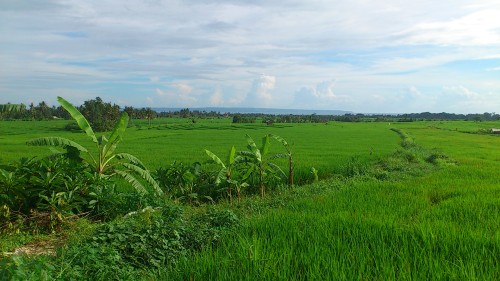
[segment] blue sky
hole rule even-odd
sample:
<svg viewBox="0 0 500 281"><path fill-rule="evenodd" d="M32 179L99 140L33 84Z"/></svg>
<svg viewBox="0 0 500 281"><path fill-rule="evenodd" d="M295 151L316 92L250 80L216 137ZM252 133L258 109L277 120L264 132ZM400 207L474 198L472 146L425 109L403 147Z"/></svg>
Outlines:
<svg viewBox="0 0 500 281"><path fill-rule="evenodd" d="M233 0L140 0L99 1L59 0L0 0L0 103L37 103L43 100L55 106L57 96L62 96L76 104L97 97L122 105L162 107L252 107L347 110L364 113L440 112L469 113L500 112L500 3L496 0L467 1L463 0L421 1L391 0Z"/></svg>

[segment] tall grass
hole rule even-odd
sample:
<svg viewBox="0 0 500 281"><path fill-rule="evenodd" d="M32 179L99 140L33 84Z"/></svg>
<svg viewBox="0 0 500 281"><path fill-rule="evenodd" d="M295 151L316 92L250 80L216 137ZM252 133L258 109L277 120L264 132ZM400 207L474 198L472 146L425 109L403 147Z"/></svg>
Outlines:
<svg viewBox="0 0 500 281"><path fill-rule="evenodd" d="M449 145L446 151L452 157L457 157L457 165L444 165L442 169L416 177L404 177L397 181L382 181L368 177L356 177L339 184L325 182L318 185L302 187L294 191L307 193L310 188L324 190L313 196L303 196L274 205L275 209L265 212L250 213L240 231L232 237L228 237L218 248L200 253L195 259L186 261L178 266L176 271L163 273L162 277L197 280L431 280L500 280L500 179L494 176L498 159L495 151L487 155L478 153L486 159L476 160L478 150L475 145L492 137L466 134L455 132L453 136L463 141L449 144L449 131L434 131L433 137L423 138L421 132L428 133L427 129L408 127L408 131L415 133L417 143ZM415 157L422 159L430 151L422 148ZM496 149L493 144L482 148L487 151ZM397 174L413 173L410 169ZM480 170L478 163L485 165ZM396 154L392 157L402 157Z"/></svg>
<svg viewBox="0 0 500 281"><path fill-rule="evenodd" d="M500 250L498 230L495 237L490 229L482 230L472 220L466 224L462 224L442 212L448 208L433 210L424 193L416 194L402 184L379 184L369 181L332 193L294 201L284 208L275 209L247 220L245 226L235 235L227 239L216 249L199 254L196 258L180 264L176 271L166 273L161 277L183 280L389 280L439 280L446 279L469 280L497 280L500 276L498 271ZM497 214L487 214L489 223L500 218ZM467 205L478 212L482 207ZM455 211L463 215L469 212ZM450 229L450 219L453 225Z"/></svg>

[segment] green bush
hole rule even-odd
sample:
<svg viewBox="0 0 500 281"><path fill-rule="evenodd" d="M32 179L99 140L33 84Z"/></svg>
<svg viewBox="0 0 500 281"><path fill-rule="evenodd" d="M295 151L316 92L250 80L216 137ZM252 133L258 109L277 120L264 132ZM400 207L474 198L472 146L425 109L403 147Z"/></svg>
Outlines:
<svg viewBox="0 0 500 281"><path fill-rule="evenodd" d="M175 200L186 203L195 204L210 202L221 199L224 195L224 189L218 188L216 184L216 175L204 169L204 167L198 162L188 165L187 165L175 161L168 166L158 168L153 174L154 179L158 182L159 186Z"/></svg>
<svg viewBox="0 0 500 281"><path fill-rule="evenodd" d="M42 231L52 231L64 221L66 217L91 211L99 198L92 196L92 188L101 185L106 185L110 183L104 178L99 179L89 172L86 164L69 160L63 156L56 156L38 160L34 159L22 159L15 164L3 165L0 169L0 223L4 232L15 231L27 226Z"/></svg>
<svg viewBox="0 0 500 281"><path fill-rule="evenodd" d="M173 266L182 258L188 254L216 244L221 239L221 231L233 227L238 221L236 216L230 210L218 211L214 209L186 218L183 211L179 206L168 205L160 208L153 208L149 207L139 211L131 213L123 218L99 226L88 240L83 241L83 245L91 245L78 255L93 254L98 249L105 248L115 255L120 256L115 258L118 262L130 265L137 269L148 267L156 268ZM77 251L78 246L72 249ZM89 269L86 264L83 268Z"/></svg>
<svg viewBox="0 0 500 281"><path fill-rule="evenodd" d="M232 211L215 209L201 210L186 214L181 207L174 205L165 205L157 208L148 207L138 211L130 213L122 218L90 228L73 233L66 247L60 249L56 257L40 256L30 257L22 255L15 255L9 258L0 259L0 280L52 280L56 279L67 280L127 280L152 279L154 273L158 270L175 266L183 259L205 248L218 246L223 236L223 232L235 227L238 223L238 219Z"/></svg>

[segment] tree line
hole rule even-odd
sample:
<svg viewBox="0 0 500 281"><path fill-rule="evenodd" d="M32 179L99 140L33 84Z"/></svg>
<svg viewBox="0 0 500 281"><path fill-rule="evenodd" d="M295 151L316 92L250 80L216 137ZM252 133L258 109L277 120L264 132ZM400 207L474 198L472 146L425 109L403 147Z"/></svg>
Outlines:
<svg viewBox="0 0 500 281"><path fill-rule="evenodd" d="M281 114L277 115L254 113L223 113L211 111L190 110L188 107L177 111L161 112L157 112L151 108L135 108L131 106L126 106L122 109L118 105L103 101L99 96L94 99L88 100L78 108L89 121L92 126L98 131L110 131L122 112L127 112L131 119L179 118L188 118L194 120L198 118L222 118L231 117L233 123L254 123L260 120L264 123L270 124L277 123L324 123L332 121L345 122L408 122L428 120L447 120L484 121L491 121L500 120L500 115L495 113L469 114L459 114L442 112L438 113L425 112L419 113L391 114L355 114L349 113L342 115L323 115L311 114L307 115ZM0 120L41 120L64 119L71 119L67 111L60 106L49 106L44 100L36 105L32 103L28 106L24 104L0 104Z"/></svg>

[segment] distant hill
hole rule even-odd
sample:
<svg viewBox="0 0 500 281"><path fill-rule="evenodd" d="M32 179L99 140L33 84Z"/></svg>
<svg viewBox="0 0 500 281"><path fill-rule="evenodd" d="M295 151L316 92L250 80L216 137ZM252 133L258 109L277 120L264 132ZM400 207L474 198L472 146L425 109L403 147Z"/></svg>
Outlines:
<svg viewBox="0 0 500 281"><path fill-rule="evenodd" d="M200 111L211 112L211 111L223 113L231 113L252 114L250 113L259 114L286 115L290 114L295 115L309 115L313 114L322 115L341 115L350 114L354 113L350 111L336 110L319 110L297 109L288 109L266 108L255 108L221 107L201 107L199 108L189 108L189 110L194 111ZM151 109L157 112L172 112L179 111L186 108L153 108Z"/></svg>

